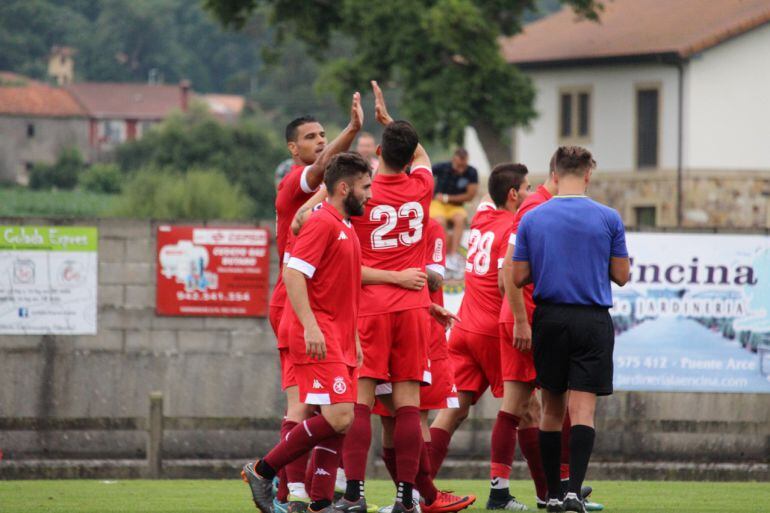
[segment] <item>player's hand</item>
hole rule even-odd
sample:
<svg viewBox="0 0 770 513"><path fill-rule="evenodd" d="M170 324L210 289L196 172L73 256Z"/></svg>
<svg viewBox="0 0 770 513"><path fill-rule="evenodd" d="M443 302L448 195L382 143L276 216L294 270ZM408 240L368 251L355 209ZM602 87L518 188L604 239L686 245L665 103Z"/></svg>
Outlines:
<svg viewBox="0 0 770 513"><path fill-rule="evenodd" d="M384 126L388 125L393 119L388 112L385 102L384 96L376 80L371 81L372 88L375 98L375 116L377 121Z"/></svg>
<svg viewBox="0 0 770 513"><path fill-rule="evenodd" d="M411 268L404 270L395 272L396 279L396 283L399 287L411 290L421 290L427 282L427 274L419 268Z"/></svg>
<svg viewBox="0 0 770 513"><path fill-rule="evenodd" d="M360 368L363 364L363 360L364 358L362 349L359 336L360 335L356 334L356 355L357 367Z"/></svg>
<svg viewBox="0 0 770 513"><path fill-rule="evenodd" d="M513 346L523 352L527 352L531 350L532 342L532 332L531 327L528 322L517 322L514 324L513 337Z"/></svg>
<svg viewBox="0 0 770 513"><path fill-rule="evenodd" d="M461 322L460 318L458 317L450 311L443 307L434 303L430 305L429 311L432 317L443 326L445 330L450 329L454 326L455 322Z"/></svg>
<svg viewBox="0 0 770 513"><path fill-rule="evenodd" d="M320 329L317 325L316 325L305 328L306 353L311 359L320 360L324 360L326 356L326 348L325 339Z"/></svg>
<svg viewBox="0 0 770 513"><path fill-rule="evenodd" d="M364 120L364 112L361 103L361 96L359 92L355 92L352 99L349 128L355 131L358 131L362 128Z"/></svg>

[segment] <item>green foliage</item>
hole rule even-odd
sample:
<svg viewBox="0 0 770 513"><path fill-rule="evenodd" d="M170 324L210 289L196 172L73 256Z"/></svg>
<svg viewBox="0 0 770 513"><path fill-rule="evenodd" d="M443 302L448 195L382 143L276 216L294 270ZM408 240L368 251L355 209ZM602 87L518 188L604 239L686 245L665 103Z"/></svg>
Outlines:
<svg viewBox="0 0 770 513"><path fill-rule="evenodd" d="M33 189L48 189L55 188L68 190L74 188L78 182L78 176L83 170L85 166L83 159L77 148L66 148L62 150L54 164L49 164L39 163L34 166L31 172L29 186Z"/></svg>
<svg viewBox="0 0 770 513"><path fill-rule="evenodd" d="M146 168L135 173L125 186L123 194L114 211L115 215L138 218L206 220L215 219L225 220L250 218L254 211L254 204L241 190L238 186L230 183L225 175L219 171L208 169L194 169L184 174L180 174L155 168Z"/></svg>
<svg viewBox="0 0 770 513"><path fill-rule="evenodd" d="M80 217L90 218L103 217L109 214L113 207L117 196L112 194L95 193L79 190L68 191L52 189L47 191L31 190L25 187L12 187L8 188L0 188L0 216L69 217Z"/></svg>
<svg viewBox="0 0 770 513"><path fill-rule="evenodd" d="M499 134L507 127L526 124L536 115L533 106L534 92L530 81L514 67L504 61L499 50L498 37L518 33L525 14L538 6L535 0L393 0L386 2L372 2L368 0L341 0L334 2L297 2L290 0L206 0L205 6L227 26L242 27L249 14L261 4L270 6L275 27L280 31L295 33L307 44L312 54L322 59L335 33L354 41L354 55L331 60L323 65L322 81L336 93L341 106L347 104L350 91L368 89L368 81L375 78L382 83L393 82L403 90L403 115L415 123L423 136L447 142L460 141L465 126L471 125ZM562 0L581 15L594 18L600 7L598 0Z"/></svg>
<svg viewBox="0 0 770 513"><path fill-rule="evenodd" d="M286 157L286 151L274 134L254 121L243 121L232 127L218 122L199 106L195 106L187 113L173 116L147 134L140 140L122 145L116 151L117 162L123 170L130 173L144 167L159 169L170 169L183 173L195 168L208 168L222 171L230 183L239 187L258 207L253 213L259 217L271 218L275 195L273 172L276 165Z"/></svg>
<svg viewBox="0 0 770 513"><path fill-rule="evenodd" d="M100 193L106 193L111 194L120 193L122 188L122 183L124 178L118 166L114 164L94 164L81 173L78 182L81 187L88 191Z"/></svg>

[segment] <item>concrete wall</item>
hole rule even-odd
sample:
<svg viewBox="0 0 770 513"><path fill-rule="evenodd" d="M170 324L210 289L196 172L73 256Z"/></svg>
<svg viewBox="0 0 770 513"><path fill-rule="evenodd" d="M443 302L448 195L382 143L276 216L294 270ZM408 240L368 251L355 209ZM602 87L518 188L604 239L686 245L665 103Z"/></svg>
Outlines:
<svg viewBox="0 0 770 513"><path fill-rule="evenodd" d="M770 170L770 154L767 150L770 141L768 85L770 79L770 25L765 25L706 51L692 58L687 66L685 115L686 167L725 170Z"/></svg>
<svg viewBox="0 0 770 513"><path fill-rule="evenodd" d="M41 162L46 163L53 163L62 149L66 147L75 147L79 149L84 159L88 160L90 155L88 120L78 118L40 118L30 117L0 116L0 182L23 182L20 178L26 176L25 164ZM28 137L27 129L29 124L34 125L34 137Z"/></svg>
<svg viewBox="0 0 770 513"><path fill-rule="evenodd" d="M155 316L155 236L157 223L117 220L72 220L71 224L97 226L100 234L99 255L99 307L97 336L0 336L0 419L22 417L49 419L72 417L147 417L150 391L159 390L164 394L166 417L250 417L279 419L285 403L280 388L275 341L266 319L175 318ZM766 462L770 452L770 395L634 393L620 393L600 401L599 428L595 461ZM0 431L0 447L6 455L1 467L26 458L139 458L145 455L146 435L143 431L38 431L30 430ZM255 427L245 430L167 431L164 450L169 458L246 458L263 452L277 440L274 430ZM487 460L491 422L496 416L497 402L486 395L472 414L472 421L453 439L451 458ZM31 219L0 219L1 224L58 225L61 220ZM272 278L277 271L273 257Z"/></svg>

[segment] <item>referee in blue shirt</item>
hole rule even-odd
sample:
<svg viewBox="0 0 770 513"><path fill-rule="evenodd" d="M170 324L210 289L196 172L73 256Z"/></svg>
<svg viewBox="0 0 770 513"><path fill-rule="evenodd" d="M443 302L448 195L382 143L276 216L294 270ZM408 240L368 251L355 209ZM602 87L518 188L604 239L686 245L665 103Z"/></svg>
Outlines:
<svg viewBox="0 0 770 513"><path fill-rule="evenodd" d="M608 310L612 305L611 280L622 287L629 279L629 262L623 222L617 211L592 200L585 195L595 162L590 152L581 147L561 147L555 152L555 180L559 194L523 217L517 235L514 257L514 280L517 288L533 282L535 304L532 340L537 383L542 389L543 413L540 428L541 455L549 489L547 511L585 512L580 492L594 443L594 414L597 395L612 394L614 330ZM570 474L568 494L560 502L560 459L562 422L568 406L572 425L570 436Z"/></svg>

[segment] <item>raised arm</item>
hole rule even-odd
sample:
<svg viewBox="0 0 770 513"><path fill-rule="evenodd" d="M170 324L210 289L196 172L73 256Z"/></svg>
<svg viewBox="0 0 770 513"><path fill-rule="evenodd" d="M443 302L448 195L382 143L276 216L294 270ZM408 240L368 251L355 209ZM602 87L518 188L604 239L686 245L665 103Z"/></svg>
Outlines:
<svg viewBox="0 0 770 513"><path fill-rule="evenodd" d="M360 92L355 92L352 99L349 123L339 136L326 146L315 162L311 166L307 173L306 178L307 183L311 190L314 190L322 183L325 170L332 157L337 154L348 150L363 125L364 115L360 99Z"/></svg>
<svg viewBox="0 0 770 513"><path fill-rule="evenodd" d="M372 79L371 83L375 99L375 115L378 122L384 126L386 126L393 121L393 119L388 112L383 94L377 82ZM412 163L412 167L426 167L431 170L430 158L421 144L419 142L415 151Z"/></svg>

